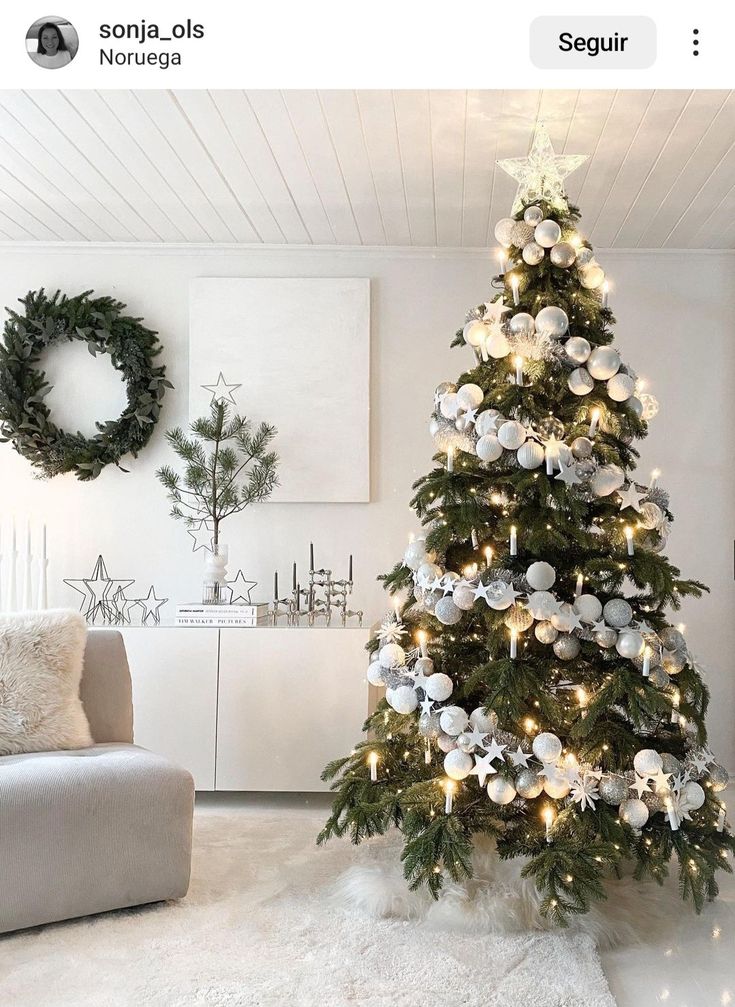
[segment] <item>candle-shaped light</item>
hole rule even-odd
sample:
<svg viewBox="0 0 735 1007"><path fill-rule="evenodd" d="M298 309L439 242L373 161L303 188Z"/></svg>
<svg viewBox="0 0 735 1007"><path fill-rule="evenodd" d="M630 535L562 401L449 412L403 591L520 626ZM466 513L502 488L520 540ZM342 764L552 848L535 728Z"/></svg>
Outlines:
<svg viewBox="0 0 735 1007"><path fill-rule="evenodd" d="M309 552L310 571L315 571L314 560L314 548L313 543L310 543Z"/></svg>
<svg viewBox="0 0 735 1007"><path fill-rule="evenodd" d="M555 462L558 456L552 446L550 442L545 445L545 464L547 476L552 476L554 472Z"/></svg>
<svg viewBox="0 0 735 1007"><path fill-rule="evenodd" d="M449 446L446 453L447 457L446 465L446 469L448 473L452 473L454 470L454 450L453 446Z"/></svg>
<svg viewBox="0 0 735 1007"><path fill-rule="evenodd" d="M514 273L510 273L510 278L513 300L515 306L519 306L519 283L520 283L518 275Z"/></svg>
<svg viewBox="0 0 735 1007"><path fill-rule="evenodd" d="M353 581L353 554L349 554L349 568L348 579L351 584Z"/></svg>
<svg viewBox="0 0 735 1007"><path fill-rule="evenodd" d="M580 571L577 575L575 589L575 597L580 597L582 593L583 589L584 576Z"/></svg>
<svg viewBox="0 0 735 1007"><path fill-rule="evenodd" d="M588 696L586 691L583 686L579 686L576 691L577 700L581 711L582 718L587 717L587 712Z"/></svg>
<svg viewBox="0 0 735 1007"><path fill-rule="evenodd" d="M589 438L594 438L596 434L600 420L601 412L600 408L594 408L591 413L588 434Z"/></svg>
<svg viewBox="0 0 735 1007"><path fill-rule="evenodd" d="M274 600L278 600L279 596L278 589L278 572L274 570L273 594Z"/></svg>
<svg viewBox="0 0 735 1007"><path fill-rule="evenodd" d="M519 355L514 356L515 376L515 382L517 386L523 386L523 357Z"/></svg>
<svg viewBox="0 0 735 1007"><path fill-rule="evenodd" d="M545 830L546 842L550 844L552 841L551 833L555 817L554 809L550 806L546 806L544 809L542 814L545 825Z"/></svg>
<svg viewBox="0 0 735 1007"><path fill-rule="evenodd" d="M504 275L507 270L507 250L504 248L500 248L496 253L499 265L500 273Z"/></svg>
<svg viewBox="0 0 735 1007"><path fill-rule="evenodd" d="M627 525L624 529L624 534L626 539L627 547L627 553L629 556L633 556L635 551L634 544L634 531L632 526Z"/></svg>
<svg viewBox="0 0 735 1007"><path fill-rule="evenodd" d="M453 807L453 798L457 788L457 785L455 781L451 779L446 779L443 785L445 794L445 812L447 815L452 813Z"/></svg>
<svg viewBox="0 0 735 1007"><path fill-rule="evenodd" d="M514 557L517 556L517 529L515 525L512 525L510 531L510 539L509 548L510 556Z"/></svg>
<svg viewBox="0 0 735 1007"><path fill-rule="evenodd" d="M368 756L368 762L370 769L370 778L372 782L377 782L378 753L374 751L371 751Z"/></svg>
<svg viewBox="0 0 735 1007"><path fill-rule="evenodd" d="M32 604L32 558L31 527L30 520L28 520L26 531L26 547L24 557L24 574L23 587L22 606L25 611L30 611Z"/></svg>
<svg viewBox="0 0 735 1007"><path fill-rule="evenodd" d="M295 591L297 587L297 566L295 562L293 563L292 580L292 589Z"/></svg>
<svg viewBox="0 0 735 1007"><path fill-rule="evenodd" d="M479 548L479 541L477 533L475 528L471 528L471 538L472 546L475 550Z"/></svg>
<svg viewBox="0 0 735 1007"><path fill-rule="evenodd" d="M602 309L608 309L610 284L606 279L602 285Z"/></svg>
<svg viewBox="0 0 735 1007"><path fill-rule="evenodd" d="M492 547L488 546L484 547L484 552L486 567L489 570L492 564L493 552Z"/></svg>
<svg viewBox="0 0 735 1007"><path fill-rule="evenodd" d="M724 802L722 802L719 807L718 817L716 827L718 832L721 833L724 831L726 816L726 806Z"/></svg>
<svg viewBox="0 0 735 1007"><path fill-rule="evenodd" d="M41 549L38 608L45 611L48 607L48 566L47 543L47 527L44 522L42 530L42 542Z"/></svg>
<svg viewBox="0 0 735 1007"><path fill-rule="evenodd" d="M680 703L680 692L675 689L672 699L672 709L670 717L670 721L673 725L679 723L680 717L679 711Z"/></svg>
<svg viewBox="0 0 735 1007"><path fill-rule="evenodd" d="M517 659L517 652L518 630L514 628L510 629L510 659Z"/></svg>
<svg viewBox="0 0 735 1007"><path fill-rule="evenodd" d="M425 630L419 630L417 633L417 638L419 645L421 655L422 659L428 657L428 650L427 645L428 635Z"/></svg>
<svg viewBox="0 0 735 1007"><path fill-rule="evenodd" d="M651 471L650 477L649 488L649 492L656 487L658 478L659 478L661 473L660 469L656 468Z"/></svg>
<svg viewBox="0 0 735 1007"><path fill-rule="evenodd" d="M424 760L426 765L431 765L431 741L428 736L425 740L425 745Z"/></svg>
<svg viewBox="0 0 735 1007"><path fill-rule="evenodd" d="M650 645L645 645L643 655L643 660L642 671L643 677L650 677L651 660L652 652Z"/></svg>
<svg viewBox="0 0 735 1007"><path fill-rule="evenodd" d="M301 612L301 594L300 581L296 586L296 608L297 612Z"/></svg>
<svg viewBox="0 0 735 1007"><path fill-rule="evenodd" d="M665 804L667 815L671 829L674 831L678 830L679 826L679 821L675 809L674 811L673 803L670 797L666 797Z"/></svg>

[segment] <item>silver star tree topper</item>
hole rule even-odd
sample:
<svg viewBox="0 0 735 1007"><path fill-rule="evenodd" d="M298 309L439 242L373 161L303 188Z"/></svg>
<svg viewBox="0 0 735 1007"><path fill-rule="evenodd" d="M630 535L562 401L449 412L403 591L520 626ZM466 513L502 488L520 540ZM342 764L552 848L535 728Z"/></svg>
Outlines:
<svg viewBox="0 0 735 1007"><path fill-rule="evenodd" d="M556 155L544 123L538 122L535 127L532 145L528 157L498 160L497 163L500 168L518 181L519 186L512 208L512 215L520 212L527 204L538 201L545 201L554 209L564 212L568 207L563 180L588 159L587 155Z"/></svg>

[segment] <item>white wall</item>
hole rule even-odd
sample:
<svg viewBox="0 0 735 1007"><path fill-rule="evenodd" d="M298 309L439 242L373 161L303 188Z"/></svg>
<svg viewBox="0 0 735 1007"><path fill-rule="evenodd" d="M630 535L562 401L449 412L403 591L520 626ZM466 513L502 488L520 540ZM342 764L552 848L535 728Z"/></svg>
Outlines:
<svg viewBox="0 0 735 1007"><path fill-rule="evenodd" d="M6 247L0 250L0 304L11 305L28 289L43 286L72 293L88 288L116 295L160 333L169 375L175 386L151 444L125 474L108 468L94 483L83 484L68 476L45 482L34 479L29 465L7 446L0 446L0 515L26 515L49 524L51 603L72 605L76 598L60 579L87 576L98 553L103 553L112 576L135 577L146 592L150 583L175 602L197 598L203 553L194 554L183 526L170 520L165 495L153 472L170 454L162 438L165 427L186 422L188 280L200 276L370 276L372 283L371 504L264 504L232 519L223 537L231 546L232 564L263 584L262 598L268 598L276 566L284 583L294 558L305 571L310 540L314 540L317 563L344 575L349 551L355 553L356 600L371 620L383 611L382 589L374 580L401 556L408 532L417 527L408 505L412 482L429 467L432 446L426 429L435 384L458 374L469 362L468 352L447 348L468 307L488 297L491 269L485 256L471 252L367 250L82 247ZM735 743L731 711L735 702L732 538L735 472L730 451L735 412L731 388L735 368L733 259L728 253L600 252L614 285L610 303L618 317L617 337L627 360L651 381L651 389L661 400L661 411L642 450L642 473L660 466L677 517L668 553L686 575L700 577L712 587L712 596L682 609L690 641L705 666L712 689L711 730L722 759L735 767ZM79 350L72 359L84 362L85 381L68 385L68 399L58 404L65 415L95 416L107 400L94 390L97 372ZM319 405L318 388L312 403L304 403L304 421ZM57 354L53 372L60 378L65 358Z"/></svg>

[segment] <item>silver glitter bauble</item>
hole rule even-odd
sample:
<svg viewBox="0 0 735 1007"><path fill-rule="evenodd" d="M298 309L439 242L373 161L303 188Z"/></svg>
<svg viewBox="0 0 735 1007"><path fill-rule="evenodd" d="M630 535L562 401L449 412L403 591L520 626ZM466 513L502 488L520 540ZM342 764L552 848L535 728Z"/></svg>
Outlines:
<svg viewBox="0 0 735 1007"><path fill-rule="evenodd" d="M592 249L587 247L582 247L577 250L576 257L577 265L581 268L585 268L590 265L594 257L594 253Z"/></svg>
<svg viewBox="0 0 735 1007"><path fill-rule="evenodd" d="M457 607L451 597L444 597L436 603L434 610L434 614L439 621L445 625L454 625L460 621L463 612Z"/></svg>
<svg viewBox="0 0 735 1007"><path fill-rule="evenodd" d="M514 247L522 248L534 239L535 228L524 221L516 221L513 226L510 233L511 243Z"/></svg>
<svg viewBox="0 0 735 1007"><path fill-rule="evenodd" d="M664 649L662 653L662 664L663 668L668 675L675 675L680 673L685 667L687 662L686 655L680 651L671 651Z"/></svg>
<svg viewBox="0 0 735 1007"><path fill-rule="evenodd" d="M707 772L710 785L713 792L720 792L726 789L729 781L729 774L725 768L716 763L712 763L708 768Z"/></svg>
<svg viewBox="0 0 735 1007"><path fill-rule="evenodd" d="M452 599L457 607L463 611L468 611L473 608L476 600L473 586L461 584L454 588Z"/></svg>
<svg viewBox="0 0 735 1007"><path fill-rule="evenodd" d="M513 218L503 218L495 225L494 234L495 238L499 243L507 248L512 244L511 235L516 222Z"/></svg>
<svg viewBox="0 0 735 1007"><path fill-rule="evenodd" d="M536 205L531 205L525 209L523 217L524 221L535 228L543 219L543 212L540 206Z"/></svg>
<svg viewBox="0 0 735 1007"><path fill-rule="evenodd" d="M436 604L443 596L440 592L430 591L424 591L421 601L422 606L427 613L433 613Z"/></svg>
<svg viewBox="0 0 735 1007"><path fill-rule="evenodd" d="M630 605L625 599L620 598L616 598L608 601L603 608L603 614L605 621L608 625L618 629L626 626L631 622L633 615L633 611Z"/></svg>
<svg viewBox="0 0 735 1007"><path fill-rule="evenodd" d="M573 245L567 242L562 241L552 246L550 253L550 258L553 265L562 268L568 268L572 266L576 259L576 251Z"/></svg>
<svg viewBox="0 0 735 1007"><path fill-rule="evenodd" d="M546 416L541 419L536 426L537 431L543 440L549 440L552 436L559 440L563 438L565 430L564 424L560 420L553 416Z"/></svg>
<svg viewBox="0 0 735 1007"><path fill-rule="evenodd" d="M659 506L653 502L647 501L641 505L638 520L642 527L648 530L656 529L661 523L664 517L663 512Z"/></svg>
<svg viewBox="0 0 735 1007"><path fill-rule="evenodd" d="M619 805L627 798L629 789L628 784L624 777L616 774L604 774L599 781L599 791L601 799L606 803L610 805Z"/></svg>
<svg viewBox="0 0 735 1007"><path fill-rule="evenodd" d="M678 775L681 771L681 763L672 753L664 752L661 753L662 765L662 770L664 774Z"/></svg>
<svg viewBox="0 0 735 1007"><path fill-rule="evenodd" d="M686 642L682 633L676 628L672 626L667 626L658 633L662 645L665 649L673 651L686 649Z"/></svg>
<svg viewBox="0 0 735 1007"><path fill-rule="evenodd" d="M636 657L642 653L644 648L644 643L643 636L635 630L621 632L616 643L616 649L620 656L629 659Z"/></svg>
<svg viewBox="0 0 735 1007"><path fill-rule="evenodd" d="M594 388L594 380L585 368L577 368L568 376L568 387L573 394L580 396L584 396L590 393Z"/></svg>
<svg viewBox="0 0 735 1007"><path fill-rule="evenodd" d="M610 378L607 382L607 394L613 401L620 402L624 402L628 400L633 396L635 388L635 383L629 375L620 373Z"/></svg>
<svg viewBox="0 0 735 1007"><path fill-rule="evenodd" d="M526 607L518 604L513 604L504 617L504 623L507 628L516 630L521 633L530 628L534 621L533 617Z"/></svg>
<svg viewBox="0 0 735 1007"><path fill-rule="evenodd" d="M661 689L665 688L669 685L671 680L669 676L661 666L651 667L648 681L649 680L650 684L657 688Z"/></svg>
<svg viewBox="0 0 735 1007"><path fill-rule="evenodd" d="M526 799L532 799L538 797L541 793L543 789L543 783L534 770L530 768L524 768L518 774L515 779L515 789L520 796Z"/></svg>
<svg viewBox="0 0 735 1007"><path fill-rule="evenodd" d="M580 271L580 281L583 287L587 289L596 289L600 287L604 281L605 277L604 271L597 265L591 265L585 269Z"/></svg>
<svg viewBox="0 0 735 1007"><path fill-rule="evenodd" d="M552 644L558 639L558 632L551 622L544 621L537 624L534 631L536 637L538 641L544 644Z"/></svg>
<svg viewBox="0 0 735 1007"><path fill-rule="evenodd" d="M596 596L589 594L582 594L576 598L573 604L573 608L583 622L593 623L598 621L601 617L603 608L602 604Z"/></svg>
<svg viewBox="0 0 735 1007"><path fill-rule="evenodd" d="M475 449L478 458L482 461L487 463L496 461L503 455L503 447L496 434L487 434L480 437L476 444Z"/></svg>
<svg viewBox="0 0 735 1007"><path fill-rule="evenodd" d="M592 377L598 380L607 380L617 373L620 367L621 361L619 353L612 346L598 346L591 353L586 365L588 370Z"/></svg>
<svg viewBox="0 0 735 1007"><path fill-rule="evenodd" d="M523 260L529 265L537 265L545 258L545 250L533 240L523 247L522 254Z"/></svg>
<svg viewBox="0 0 735 1007"><path fill-rule="evenodd" d="M443 753L447 753L457 748L456 740L452 737L442 732L437 738L437 746Z"/></svg>
<svg viewBox="0 0 735 1007"><path fill-rule="evenodd" d="M553 643L553 649L556 656L561 660L567 661L575 659L579 654L581 647L580 643L577 637L569 635L562 635Z"/></svg>
<svg viewBox="0 0 735 1007"><path fill-rule="evenodd" d="M533 335L536 329L535 321L532 315L526 312L519 312L513 315L508 323L508 330L513 335L527 337Z"/></svg>
<svg viewBox="0 0 735 1007"><path fill-rule="evenodd" d="M554 339L559 339L567 332L569 324L568 316L562 308L551 305L540 310L536 316L535 321L536 330L540 335L544 335Z"/></svg>
<svg viewBox="0 0 735 1007"><path fill-rule="evenodd" d="M442 732L441 731L439 714L435 712L433 713L422 713L419 718L418 725L419 733L424 737L434 739L438 738Z"/></svg>
<svg viewBox="0 0 735 1007"><path fill-rule="evenodd" d="M584 337L575 336L568 339L564 345L565 352L570 359L579 364L585 363L589 357L591 352L591 345Z"/></svg>
<svg viewBox="0 0 735 1007"><path fill-rule="evenodd" d="M537 243L545 248L550 248L560 240L561 236L561 229L559 225L556 221L549 219L544 219L535 227L534 237Z"/></svg>
<svg viewBox="0 0 735 1007"><path fill-rule="evenodd" d="M632 828L636 830L642 829L648 820L649 816L649 811L645 804L640 800L636 798L629 798L621 803L619 810L619 815L620 819Z"/></svg>
<svg viewBox="0 0 735 1007"><path fill-rule="evenodd" d="M488 797L495 803L502 805L509 804L516 796L516 790L510 781L501 776L497 775L490 779L487 785L487 789Z"/></svg>
<svg viewBox="0 0 735 1007"><path fill-rule="evenodd" d="M665 798L653 792L643 792L640 799L645 805L649 813L649 817L664 810L665 806Z"/></svg>
<svg viewBox="0 0 735 1007"><path fill-rule="evenodd" d="M540 761L547 764L556 762L562 754L562 744L559 738L551 732L542 732L533 739L532 746L532 750L535 757Z"/></svg>
<svg viewBox="0 0 735 1007"><path fill-rule="evenodd" d="M617 641L618 634L616 630L609 627L594 633L594 640L601 648L608 649L614 647Z"/></svg>
<svg viewBox="0 0 735 1007"><path fill-rule="evenodd" d="M531 470L539 467L543 464L545 457L545 453L543 448L539 443L529 440L518 449L516 455L519 464L523 469Z"/></svg>

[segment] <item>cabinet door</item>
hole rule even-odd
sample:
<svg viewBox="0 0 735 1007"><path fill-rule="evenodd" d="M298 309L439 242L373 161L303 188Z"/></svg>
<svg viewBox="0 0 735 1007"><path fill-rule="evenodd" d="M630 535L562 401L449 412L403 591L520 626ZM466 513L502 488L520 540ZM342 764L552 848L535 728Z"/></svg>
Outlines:
<svg viewBox="0 0 735 1007"><path fill-rule="evenodd" d="M364 647L368 639L368 630L344 629L267 627L248 629L221 629L216 778L216 790L317 792L329 789L318 777L327 762L350 751L361 736L361 729L368 712L367 659Z"/></svg>
<svg viewBox="0 0 735 1007"><path fill-rule="evenodd" d="M136 744L169 758L192 773L197 790L214 790L215 771L218 631L212 628L132 627L122 629L133 683L134 735Z"/></svg>

